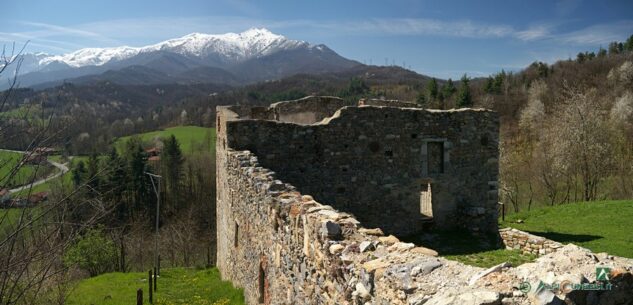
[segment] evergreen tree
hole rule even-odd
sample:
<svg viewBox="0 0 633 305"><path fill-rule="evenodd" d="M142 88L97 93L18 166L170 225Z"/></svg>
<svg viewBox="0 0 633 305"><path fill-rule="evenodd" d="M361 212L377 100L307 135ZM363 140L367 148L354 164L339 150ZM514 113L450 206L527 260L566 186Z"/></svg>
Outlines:
<svg viewBox="0 0 633 305"><path fill-rule="evenodd" d="M445 98L449 98L453 95L456 90L456 89L451 78L449 78L446 83L444 87L443 85L443 95Z"/></svg>
<svg viewBox="0 0 633 305"><path fill-rule="evenodd" d="M170 205L169 209L175 211L180 208L182 195L180 194L183 175L184 158L178 142L174 135L172 135L165 140L163 151L161 155L162 174L165 183L166 199L166 203Z"/></svg>
<svg viewBox="0 0 633 305"><path fill-rule="evenodd" d="M98 157L96 153L92 153L89 157L86 165L87 169L87 180L88 178L87 184L90 188L90 191L94 193L100 191L99 165Z"/></svg>
<svg viewBox="0 0 633 305"><path fill-rule="evenodd" d="M493 91L498 94L499 94L502 92L503 84L506 78L506 72L502 69L501 73L496 74L494 78L493 87Z"/></svg>
<svg viewBox="0 0 633 305"><path fill-rule="evenodd" d="M129 196L128 207L129 215L133 215L136 212L142 212L150 210L149 187L145 172L147 167L146 162L146 155L141 145L140 139L134 137L129 139L126 145L126 169L127 183L126 192Z"/></svg>
<svg viewBox="0 0 633 305"><path fill-rule="evenodd" d="M493 85L494 80L493 79L490 75L487 79L483 89L484 89L484 92L489 94L493 93L494 90Z"/></svg>
<svg viewBox="0 0 633 305"><path fill-rule="evenodd" d="M417 96L416 101L417 104L423 107L427 107L427 101L426 97L424 93L420 92Z"/></svg>
<svg viewBox="0 0 633 305"><path fill-rule="evenodd" d="M427 90L429 98L429 100L433 101L437 99L438 91L438 87L437 82L435 78L432 78L427 84Z"/></svg>
<svg viewBox="0 0 633 305"><path fill-rule="evenodd" d="M81 185L83 181L86 171L84 162L80 160L77 164L72 171L72 178L73 184L77 187Z"/></svg>
<svg viewBox="0 0 633 305"><path fill-rule="evenodd" d="M127 207L123 204L123 200L122 192L124 191L126 182L126 169L125 164L118 154L117 150L113 147L110 152L107 158L107 163L109 167L109 170L106 175L104 183L106 192L104 193L106 200L115 204L116 208L114 216L118 222L123 222L129 217Z"/></svg>
<svg viewBox="0 0 633 305"><path fill-rule="evenodd" d="M629 51L633 51L633 35L631 35L626 41L623 46L624 50Z"/></svg>
<svg viewBox="0 0 633 305"><path fill-rule="evenodd" d="M620 47L618 43L618 42L613 41L615 42L611 42L608 47L608 54L611 55L617 54L620 53Z"/></svg>
<svg viewBox="0 0 633 305"><path fill-rule="evenodd" d="M600 47L598 53L597 52L597 57L603 57L607 55L607 52L604 48Z"/></svg>
<svg viewBox="0 0 633 305"><path fill-rule="evenodd" d="M369 88L365 83L363 79L355 77L354 77L352 78L351 78L347 88L341 93L342 96L346 96L347 97L352 96L356 96L364 94L368 92Z"/></svg>
<svg viewBox="0 0 633 305"><path fill-rule="evenodd" d="M469 79L465 73L461 79L461 82L457 97L456 103L458 107L471 107L473 103L472 102L472 97L470 91L469 83Z"/></svg>

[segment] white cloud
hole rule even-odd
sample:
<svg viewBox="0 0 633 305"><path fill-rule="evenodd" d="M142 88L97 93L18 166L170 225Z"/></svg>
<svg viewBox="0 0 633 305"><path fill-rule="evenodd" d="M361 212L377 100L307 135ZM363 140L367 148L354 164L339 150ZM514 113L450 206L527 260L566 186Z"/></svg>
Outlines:
<svg viewBox="0 0 633 305"><path fill-rule="evenodd" d="M590 26L583 29L559 35L560 40L565 43L570 43L582 45L590 45L607 44L613 41L620 41L627 38L633 31L633 20L625 20L611 23Z"/></svg>
<svg viewBox="0 0 633 305"><path fill-rule="evenodd" d="M514 34L518 39L526 41L530 41L545 38L550 36L550 26L542 25L532 26L525 30L515 32Z"/></svg>
<svg viewBox="0 0 633 305"><path fill-rule="evenodd" d="M443 21L434 19L392 18L387 19L383 18L372 18L367 20L347 21L312 21L308 20L289 22L289 25L317 28L331 30L338 34L384 35L405 35L416 36L420 35L477 38L487 38L502 37L510 35L513 31L512 27L505 25L495 25L479 23L468 20L454 21Z"/></svg>

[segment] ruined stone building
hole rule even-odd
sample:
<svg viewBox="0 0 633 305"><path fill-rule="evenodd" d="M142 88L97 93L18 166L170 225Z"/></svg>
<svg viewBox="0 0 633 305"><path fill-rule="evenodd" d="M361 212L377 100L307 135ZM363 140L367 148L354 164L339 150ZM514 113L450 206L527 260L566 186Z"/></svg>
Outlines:
<svg viewBox="0 0 633 305"><path fill-rule="evenodd" d="M351 304L372 299L379 305L382 293L374 273L363 266L367 249L380 248L380 243L393 244L382 233L405 236L433 227L441 229L464 228L476 232L497 232L498 118L496 112L480 109L433 110L415 108L414 104L395 101L372 100L350 103L338 98L313 96L294 101L280 102L267 107L221 106L217 108L217 222L218 266L224 278L245 289L248 304ZM398 304L388 300L383 304Z"/></svg>

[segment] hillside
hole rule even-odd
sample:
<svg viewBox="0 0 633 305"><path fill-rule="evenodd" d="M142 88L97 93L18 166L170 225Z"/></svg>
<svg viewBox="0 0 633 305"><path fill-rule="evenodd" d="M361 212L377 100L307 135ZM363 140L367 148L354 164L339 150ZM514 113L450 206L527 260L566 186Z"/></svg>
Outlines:
<svg viewBox="0 0 633 305"><path fill-rule="evenodd" d="M182 151L186 154L192 154L195 152L209 152L213 153L215 149L215 129L195 126L178 126L176 127L167 128L163 130L155 131L128 136L117 139L114 145L117 147L117 150L122 151L126 142L132 137L139 137L144 142L151 145L152 142L160 139L164 139L173 135L178 139Z"/></svg>

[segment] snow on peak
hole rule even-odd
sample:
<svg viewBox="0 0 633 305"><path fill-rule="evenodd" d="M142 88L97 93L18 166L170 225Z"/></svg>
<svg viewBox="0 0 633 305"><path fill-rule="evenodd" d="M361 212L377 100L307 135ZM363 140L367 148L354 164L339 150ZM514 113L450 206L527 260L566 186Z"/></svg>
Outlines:
<svg viewBox="0 0 633 305"><path fill-rule="evenodd" d="M275 34L264 28L252 28L240 33L212 34L192 33L179 38L167 40L156 44L143 47L130 47L126 46L110 48L85 48L68 54L49 56L42 58L39 63L42 66L58 61L73 67L77 67L93 65L98 66L105 64L111 61L120 61L142 53L158 51L169 51L187 56L202 57L213 55L218 55L228 61L241 61L256 57L268 55L281 50L293 49L298 47L311 45L303 41L291 40L281 35Z"/></svg>

